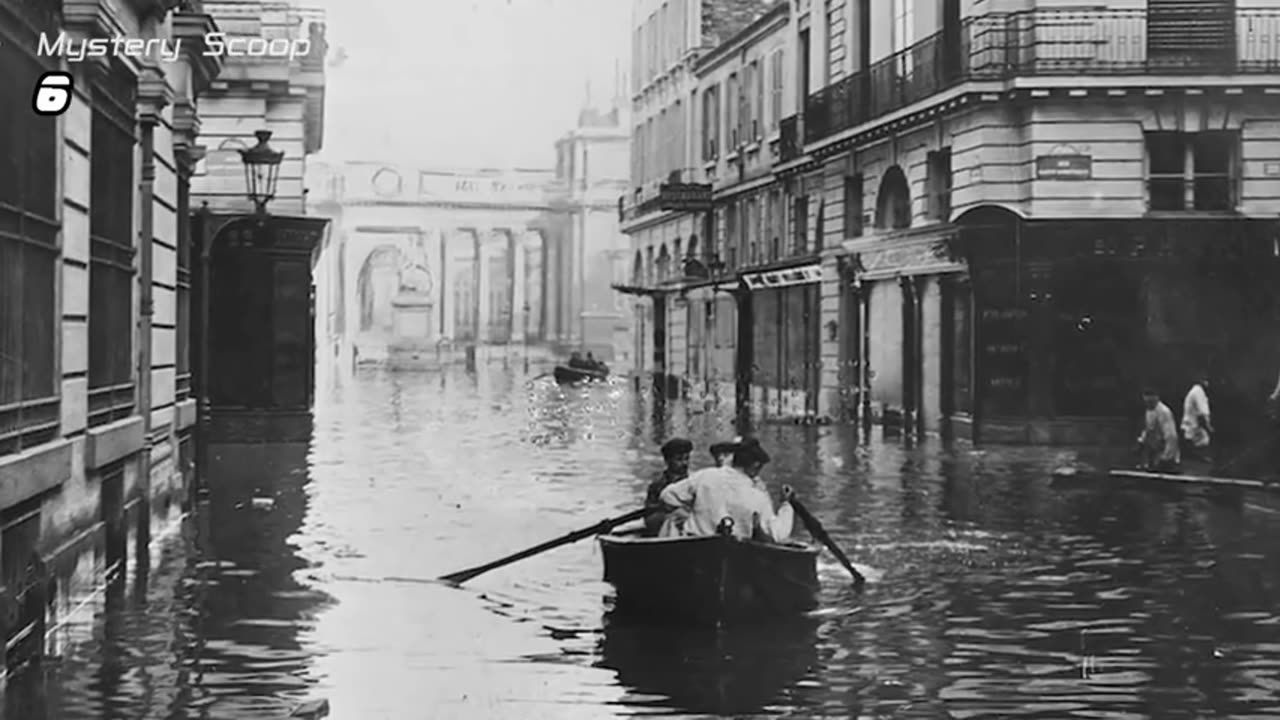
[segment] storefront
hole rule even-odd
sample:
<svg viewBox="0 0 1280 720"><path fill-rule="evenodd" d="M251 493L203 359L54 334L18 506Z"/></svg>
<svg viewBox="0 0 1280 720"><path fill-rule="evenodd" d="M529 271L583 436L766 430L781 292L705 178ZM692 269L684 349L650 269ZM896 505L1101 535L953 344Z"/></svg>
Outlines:
<svg viewBox="0 0 1280 720"><path fill-rule="evenodd" d="M749 319L739 326L749 329L749 338L739 338L740 376L750 378L749 398L753 413L763 418L791 418L817 416L821 376L820 293L822 275L821 266L811 260L808 264L745 274L739 306L747 309Z"/></svg>
<svg viewBox="0 0 1280 720"><path fill-rule="evenodd" d="M957 330L971 324L974 350L973 390L964 396L957 386L956 407L971 406L982 440L994 442L1074 443L1130 440L1139 414L1142 388L1151 387L1179 414L1183 394L1200 373L1209 372L1214 381L1215 423L1224 437L1241 434L1274 384L1280 358L1277 293L1280 264L1274 222L1237 219L1026 221L996 209L964 223L959 242L969 260L973 288L972 309L957 304L951 316Z"/></svg>

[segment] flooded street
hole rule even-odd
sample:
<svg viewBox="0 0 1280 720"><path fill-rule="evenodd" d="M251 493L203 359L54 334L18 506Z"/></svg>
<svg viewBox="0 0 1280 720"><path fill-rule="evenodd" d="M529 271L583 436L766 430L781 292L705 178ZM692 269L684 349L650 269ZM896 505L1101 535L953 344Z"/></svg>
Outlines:
<svg viewBox="0 0 1280 720"><path fill-rule="evenodd" d="M362 374L320 387L312 446L217 449L210 511L158 545L145 584L129 578L50 631L51 657L8 681L5 719L248 719L285 717L303 699L328 697L335 720L426 718L602 718L640 715L913 718L1280 717L1280 516L1263 498L1050 481L1051 453L1033 450L944 451L936 441L914 449L880 438L860 445L849 427L769 426L757 433L775 458L765 474L770 484L790 483L870 578L860 595L831 555L820 556L823 610L796 623L718 635L607 626L598 546L587 540L487 574L456 590L428 581L635 508L658 465L658 441L682 433L696 441L695 468L707 464L706 442L733 434L718 412L687 413L677 402L661 417L627 385L565 389L497 363L478 374Z"/></svg>

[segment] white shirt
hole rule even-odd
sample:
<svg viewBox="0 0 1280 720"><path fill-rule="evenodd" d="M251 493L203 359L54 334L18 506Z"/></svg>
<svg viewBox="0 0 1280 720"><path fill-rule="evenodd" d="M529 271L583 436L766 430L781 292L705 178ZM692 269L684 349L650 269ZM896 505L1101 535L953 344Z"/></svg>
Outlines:
<svg viewBox="0 0 1280 720"><path fill-rule="evenodd" d="M794 520L793 510L788 502L775 513L771 499L763 487L738 469L730 467L715 467L696 471L687 478L666 487L659 497L663 504L685 510L690 516L685 525L685 533L698 536L713 535L722 519L729 516L733 521L733 534L739 538L749 538L753 535L754 519L758 515L760 526L767 537L776 542L783 542L790 536Z"/></svg>
<svg viewBox="0 0 1280 720"><path fill-rule="evenodd" d="M1184 400L1184 410L1181 424L1184 436L1196 444L1208 443L1208 434L1205 429L1204 422L1210 419L1210 409L1208 397L1202 385L1197 382L1188 392Z"/></svg>

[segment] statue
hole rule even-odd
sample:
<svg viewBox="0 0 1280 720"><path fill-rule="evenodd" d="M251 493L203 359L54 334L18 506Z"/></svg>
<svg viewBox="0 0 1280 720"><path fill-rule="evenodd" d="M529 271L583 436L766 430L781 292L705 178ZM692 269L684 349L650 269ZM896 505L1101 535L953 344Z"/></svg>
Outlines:
<svg viewBox="0 0 1280 720"><path fill-rule="evenodd" d="M403 294L409 294L428 297L433 289L433 280L425 253L423 248L415 246L409 250L400 252L401 262L399 273L399 292Z"/></svg>

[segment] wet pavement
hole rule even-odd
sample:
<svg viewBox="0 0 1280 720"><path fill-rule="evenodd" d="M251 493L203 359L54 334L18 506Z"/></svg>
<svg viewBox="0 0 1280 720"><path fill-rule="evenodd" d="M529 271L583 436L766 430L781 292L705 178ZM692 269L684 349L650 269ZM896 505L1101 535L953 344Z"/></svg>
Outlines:
<svg viewBox="0 0 1280 720"><path fill-rule="evenodd" d="M314 442L306 446L219 448L212 467L213 501L205 513L156 545L150 568L67 610L50 633L50 657L8 680L3 717L11 720L276 719L307 698L328 697L334 720L445 718L603 718L642 715L818 718L1280 718L1280 502L1246 494L1050 480L1053 456L1042 451L943 449L935 441L912 449L884 438L861 444L849 427L768 426L758 433L775 458L766 479L790 483L871 577L865 592L856 594L832 556L820 559L824 609L797 622L722 634L617 627L605 622L599 550L591 541L569 546L479 577L460 590L427 582L440 574L480 563L635 507L658 464L657 441L678 432L705 443L732 433L720 413L674 405L662 415L625 385L565 389L498 364L478 376L362 373L320 387Z"/></svg>

